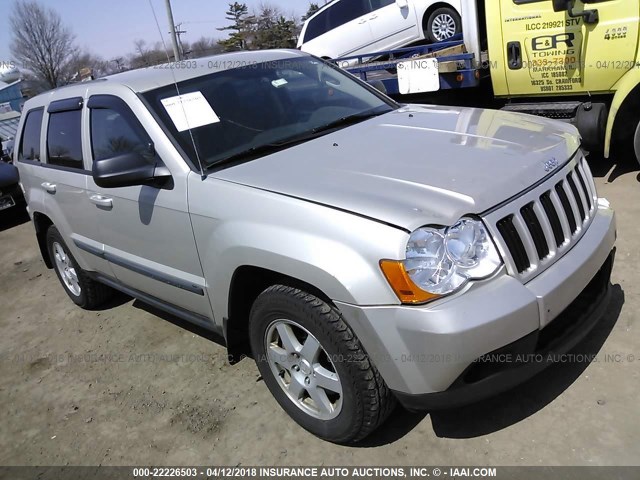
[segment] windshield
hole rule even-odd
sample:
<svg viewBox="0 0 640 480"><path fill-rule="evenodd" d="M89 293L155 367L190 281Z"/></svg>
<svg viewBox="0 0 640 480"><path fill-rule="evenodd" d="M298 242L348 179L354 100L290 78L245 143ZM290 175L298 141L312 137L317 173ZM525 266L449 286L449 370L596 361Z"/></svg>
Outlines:
<svg viewBox="0 0 640 480"><path fill-rule="evenodd" d="M197 166L194 144L203 167L207 168L257 153L264 154L302 142L331 131L395 109L397 105L391 100L367 87L335 67L313 57L304 57L261 63L215 73L178 83L181 104L176 105L176 85L171 85L147 92L144 96L170 132ZM186 114L189 126L183 121Z"/></svg>

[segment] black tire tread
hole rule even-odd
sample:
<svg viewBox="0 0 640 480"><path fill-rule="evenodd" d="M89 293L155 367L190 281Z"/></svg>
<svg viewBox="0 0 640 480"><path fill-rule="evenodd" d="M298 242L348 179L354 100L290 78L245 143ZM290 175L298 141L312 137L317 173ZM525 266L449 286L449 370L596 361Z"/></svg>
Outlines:
<svg viewBox="0 0 640 480"><path fill-rule="evenodd" d="M297 288L285 285L273 285L262 292L257 301L268 296L275 295L281 296L291 300L295 304L300 305L301 315L305 315L314 310L324 321L321 326L328 338L335 339L335 344L342 344L349 352L350 361L348 365L354 381L354 391L363 393L362 400L358 399L358 412L362 421L354 424L352 431L345 435L344 439L330 439L339 443L355 443L365 438L386 420L396 406L396 399L382 378L376 367L370 360L361 343L352 330L344 320L338 309L319 298Z"/></svg>

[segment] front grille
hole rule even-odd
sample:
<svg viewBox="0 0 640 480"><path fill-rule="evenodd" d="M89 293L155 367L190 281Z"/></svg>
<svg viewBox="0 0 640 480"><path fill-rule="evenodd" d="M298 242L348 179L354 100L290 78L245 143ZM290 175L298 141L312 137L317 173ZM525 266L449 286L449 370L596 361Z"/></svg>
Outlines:
<svg viewBox="0 0 640 480"><path fill-rule="evenodd" d="M577 241L595 213L596 193L592 177L586 160L582 157L565 168L555 176L550 187L540 187L532 198L526 198L509 206L505 207L509 214L499 216L495 224L502 241L503 249L510 257L511 263L515 271L522 276L530 277L545 268L553 258L567 250Z"/></svg>

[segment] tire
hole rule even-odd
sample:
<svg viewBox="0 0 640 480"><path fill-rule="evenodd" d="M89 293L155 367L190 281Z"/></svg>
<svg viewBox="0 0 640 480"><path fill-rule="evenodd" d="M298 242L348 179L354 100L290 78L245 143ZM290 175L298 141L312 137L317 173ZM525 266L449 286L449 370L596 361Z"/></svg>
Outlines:
<svg viewBox="0 0 640 480"><path fill-rule="evenodd" d="M293 287L275 285L262 292L252 306L249 323L250 342L258 368L267 386L282 408L301 426L318 437L340 444L354 443L364 438L383 423L396 405L396 400L365 352L360 342L336 308L315 296Z"/></svg>
<svg viewBox="0 0 640 480"><path fill-rule="evenodd" d="M461 17L454 8L442 7L434 10L428 18L424 29L425 37L432 43L445 41L457 34L462 33L462 26Z"/></svg>
<svg viewBox="0 0 640 480"><path fill-rule="evenodd" d="M90 278L85 271L80 268L75 259L69 250L56 227L51 225L46 233L47 248L53 267L64 290L74 303L85 309L91 309L100 306L113 295L113 289Z"/></svg>
<svg viewBox="0 0 640 480"><path fill-rule="evenodd" d="M640 122L639 122L636 128L636 130L634 136L634 150L636 158L636 159L640 164Z"/></svg>
<svg viewBox="0 0 640 480"><path fill-rule="evenodd" d="M578 129L582 137L583 143L586 149L602 154L605 137L608 113L606 105L601 103L594 103L585 108L586 104L579 106L576 115L575 125Z"/></svg>

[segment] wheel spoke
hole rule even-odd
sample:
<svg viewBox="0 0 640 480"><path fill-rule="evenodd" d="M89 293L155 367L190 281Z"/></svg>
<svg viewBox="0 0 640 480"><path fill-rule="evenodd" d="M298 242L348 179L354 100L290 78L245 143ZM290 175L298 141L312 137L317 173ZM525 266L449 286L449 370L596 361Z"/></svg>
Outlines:
<svg viewBox="0 0 640 480"><path fill-rule="evenodd" d="M316 406L320 413L327 414L332 412L333 408L331 403L324 390L320 389L316 387L312 387L307 390L309 395L316 405Z"/></svg>
<svg viewBox="0 0 640 480"><path fill-rule="evenodd" d="M302 346L298 340L290 325L282 323L276 326L276 328L279 336L282 342L284 349L289 353L295 353L299 352L302 348Z"/></svg>
<svg viewBox="0 0 640 480"><path fill-rule="evenodd" d="M332 372L321 365L317 365L314 369L315 377L316 384L323 389L340 394L342 394L342 390L340 382L336 373Z"/></svg>
<svg viewBox="0 0 640 480"><path fill-rule="evenodd" d="M292 366L291 355L284 349L274 345L271 345L268 350L268 354L272 362L290 371Z"/></svg>
<svg viewBox="0 0 640 480"><path fill-rule="evenodd" d="M305 341L300 351L300 355L310 363L315 363L321 351L320 345L316 338L311 335L309 335Z"/></svg>
<svg viewBox="0 0 640 480"><path fill-rule="evenodd" d="M301 398L302 394L305 390L305 386L298 381L297 377L292 375L291 380L288 386L288 389L292 397L298 400Z"/></svg>

